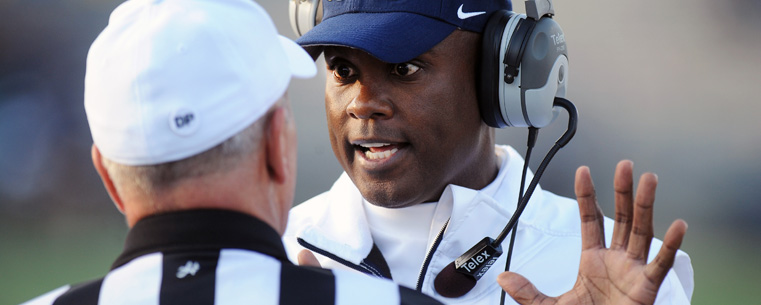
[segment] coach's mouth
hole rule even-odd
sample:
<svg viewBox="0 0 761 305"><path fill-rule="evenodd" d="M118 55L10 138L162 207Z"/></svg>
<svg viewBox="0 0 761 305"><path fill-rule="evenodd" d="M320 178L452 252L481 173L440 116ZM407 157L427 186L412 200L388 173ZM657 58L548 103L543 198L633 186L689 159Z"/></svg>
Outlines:
<svg viewBox="0 0 761 305"><path fill-rule="evenodd" d="M371 139L366 138L362 139L356 139L349 142L354 151L355 158L362 160L361 164L367 169L376 170L391 166L396 163L394 160L398 160L400 156L408 147L409 143L402 142L386 139Z"/></svg>
<svg viewBox="0 0 761 305"><path fill-rule="evenodd" d="M399 144L385 143L372 142L368 143L355 144L355 149L359 151L363 155L365 159L373 161L380 161L391 158L393 155L399 151Z"/></svg>

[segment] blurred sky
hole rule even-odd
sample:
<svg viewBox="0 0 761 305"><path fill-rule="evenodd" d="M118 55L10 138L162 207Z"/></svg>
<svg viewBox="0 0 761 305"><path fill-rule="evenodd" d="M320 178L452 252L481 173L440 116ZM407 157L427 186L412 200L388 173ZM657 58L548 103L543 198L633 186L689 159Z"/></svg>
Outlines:
<svg viewBox="0 0 761 305"><path fill-rule="evenodd" d="M552 162L542 181L543 188L572 197L574 169L581 165L590 165L605 215L613 214L612 175L617 160L633 159L636 174L651 170L660 176L656 209L656 236L662 236L671 220L682 217L691 225L683 248L690 252L696 271L696 304L705 304L732 294L739 303L754 292L744 286L761 283L761 267L746 267L744 259L761 254L761 203L761 104L756 94L761 85L761 0L712 0L633 1L576 0L555 2L556 19L564 30L569 49L570 79L567 97L578 106L581 121L576 137ZM0 288L19 281L34 286L36 275L22 272L28 263L23 252L46 249L48 240L62 240L107 226L117 249L106 251L105 265L115 256L124 233L123 219L114 209L89 161L91 140L83 108L83 83L86 54L90 44L107 22L109 13L122 1L104 0L0 0ZM293 104L299 132L299 174L296 198L297 203L328 189L341 172L329 146L323 100L324 70L315 80L294 80L289 91ZM295 38L289 25L286 0L261 0L282 34ZM563 118L540 133L532 164L536 167L543 153L565 129ZM525 150L525 129L498 130L498 142ZM47 283L28 289L34 293L9 300L0 295L0 304L17 302L56 287ZM85 280L63 275L60 284ZM1 268L13 265L20 266L15 274ZM515 3L516 11L523 12L523 3ZM56 253L38 258L47 261Z"/></svg>

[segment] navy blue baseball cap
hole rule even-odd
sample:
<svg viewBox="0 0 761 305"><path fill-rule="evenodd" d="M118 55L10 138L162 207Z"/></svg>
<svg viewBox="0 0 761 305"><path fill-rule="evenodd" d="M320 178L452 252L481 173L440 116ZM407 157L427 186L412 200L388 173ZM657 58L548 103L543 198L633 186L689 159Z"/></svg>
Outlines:
<svg viewBox="0 0 761 305"><path fill-rule="evenodd" d="M407 62L426 52L443 40L457 28L478 33L482 33L491 13L500 10L512 10L511 0L322 0L323 10L323 19L319 24L295 41L304 47L345 46L362 50L385 62L394 63Z"/></svg>

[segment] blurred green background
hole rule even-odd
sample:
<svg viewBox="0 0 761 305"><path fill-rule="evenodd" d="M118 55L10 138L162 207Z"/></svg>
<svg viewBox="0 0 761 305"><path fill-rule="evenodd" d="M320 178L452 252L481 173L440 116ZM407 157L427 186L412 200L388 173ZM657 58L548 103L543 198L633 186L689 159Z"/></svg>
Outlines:
<svg viewBox="0 0 761 305"><path fill-rule="evenodd" d="M580 125L576 138L556 157L543 178L543 188L571 197L575 167L590 165L605 215L613 214L612 175L617 160L633 159L636 173L656 171L660 182L656 207L656 236L661 237L673 219L684 218L690 226L682 248L690 254L695 272L694 304L759 304L758 289L761 284L761 204L761 104L756 94L761 86L761 1L745 0L604 1L600 0L555 1L556 18L565 31L571 65L568 97L580 108ZM103 0L0 0L0 304L16 304L65 284L79 282L103 275L120 251L126 230L123 218L112 205L90 163L90 137L82 104L85 58L90 44L107 22L109 13L122 1ZM326 190L341 171L328 144L323 101L324 71L315 79L294 81L290 89L299 131L299 173L296 198L297 203ZM260 0L284 35L294 37L288 21L286 0ZM541 131L534 161L561 134L565 123L561 121ZM497 131L498 141L524 151L525 129L508 129ZM515 3L515 11L523 12L523 3Z"/></svg>

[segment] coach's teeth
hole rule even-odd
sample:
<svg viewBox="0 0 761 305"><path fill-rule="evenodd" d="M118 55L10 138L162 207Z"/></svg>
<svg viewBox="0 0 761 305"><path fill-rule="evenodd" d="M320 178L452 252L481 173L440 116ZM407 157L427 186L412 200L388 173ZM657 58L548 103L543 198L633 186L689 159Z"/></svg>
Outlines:
<svg viewBox="0 0 761 305"><path fill-rule="evenodd" d="M361 144L358 145L365 148L377 147L380 147L390 145L390 143L363 143Z"/></svg>
<svg viewBox="0 0 761 305"><path fill-rule="evenodd" d="M394 149L378 152L373 152L369 151L365 152L366 157L371 160L383 159L388 158L398 151L398 149L396 148L392 148Z"/></svg>

